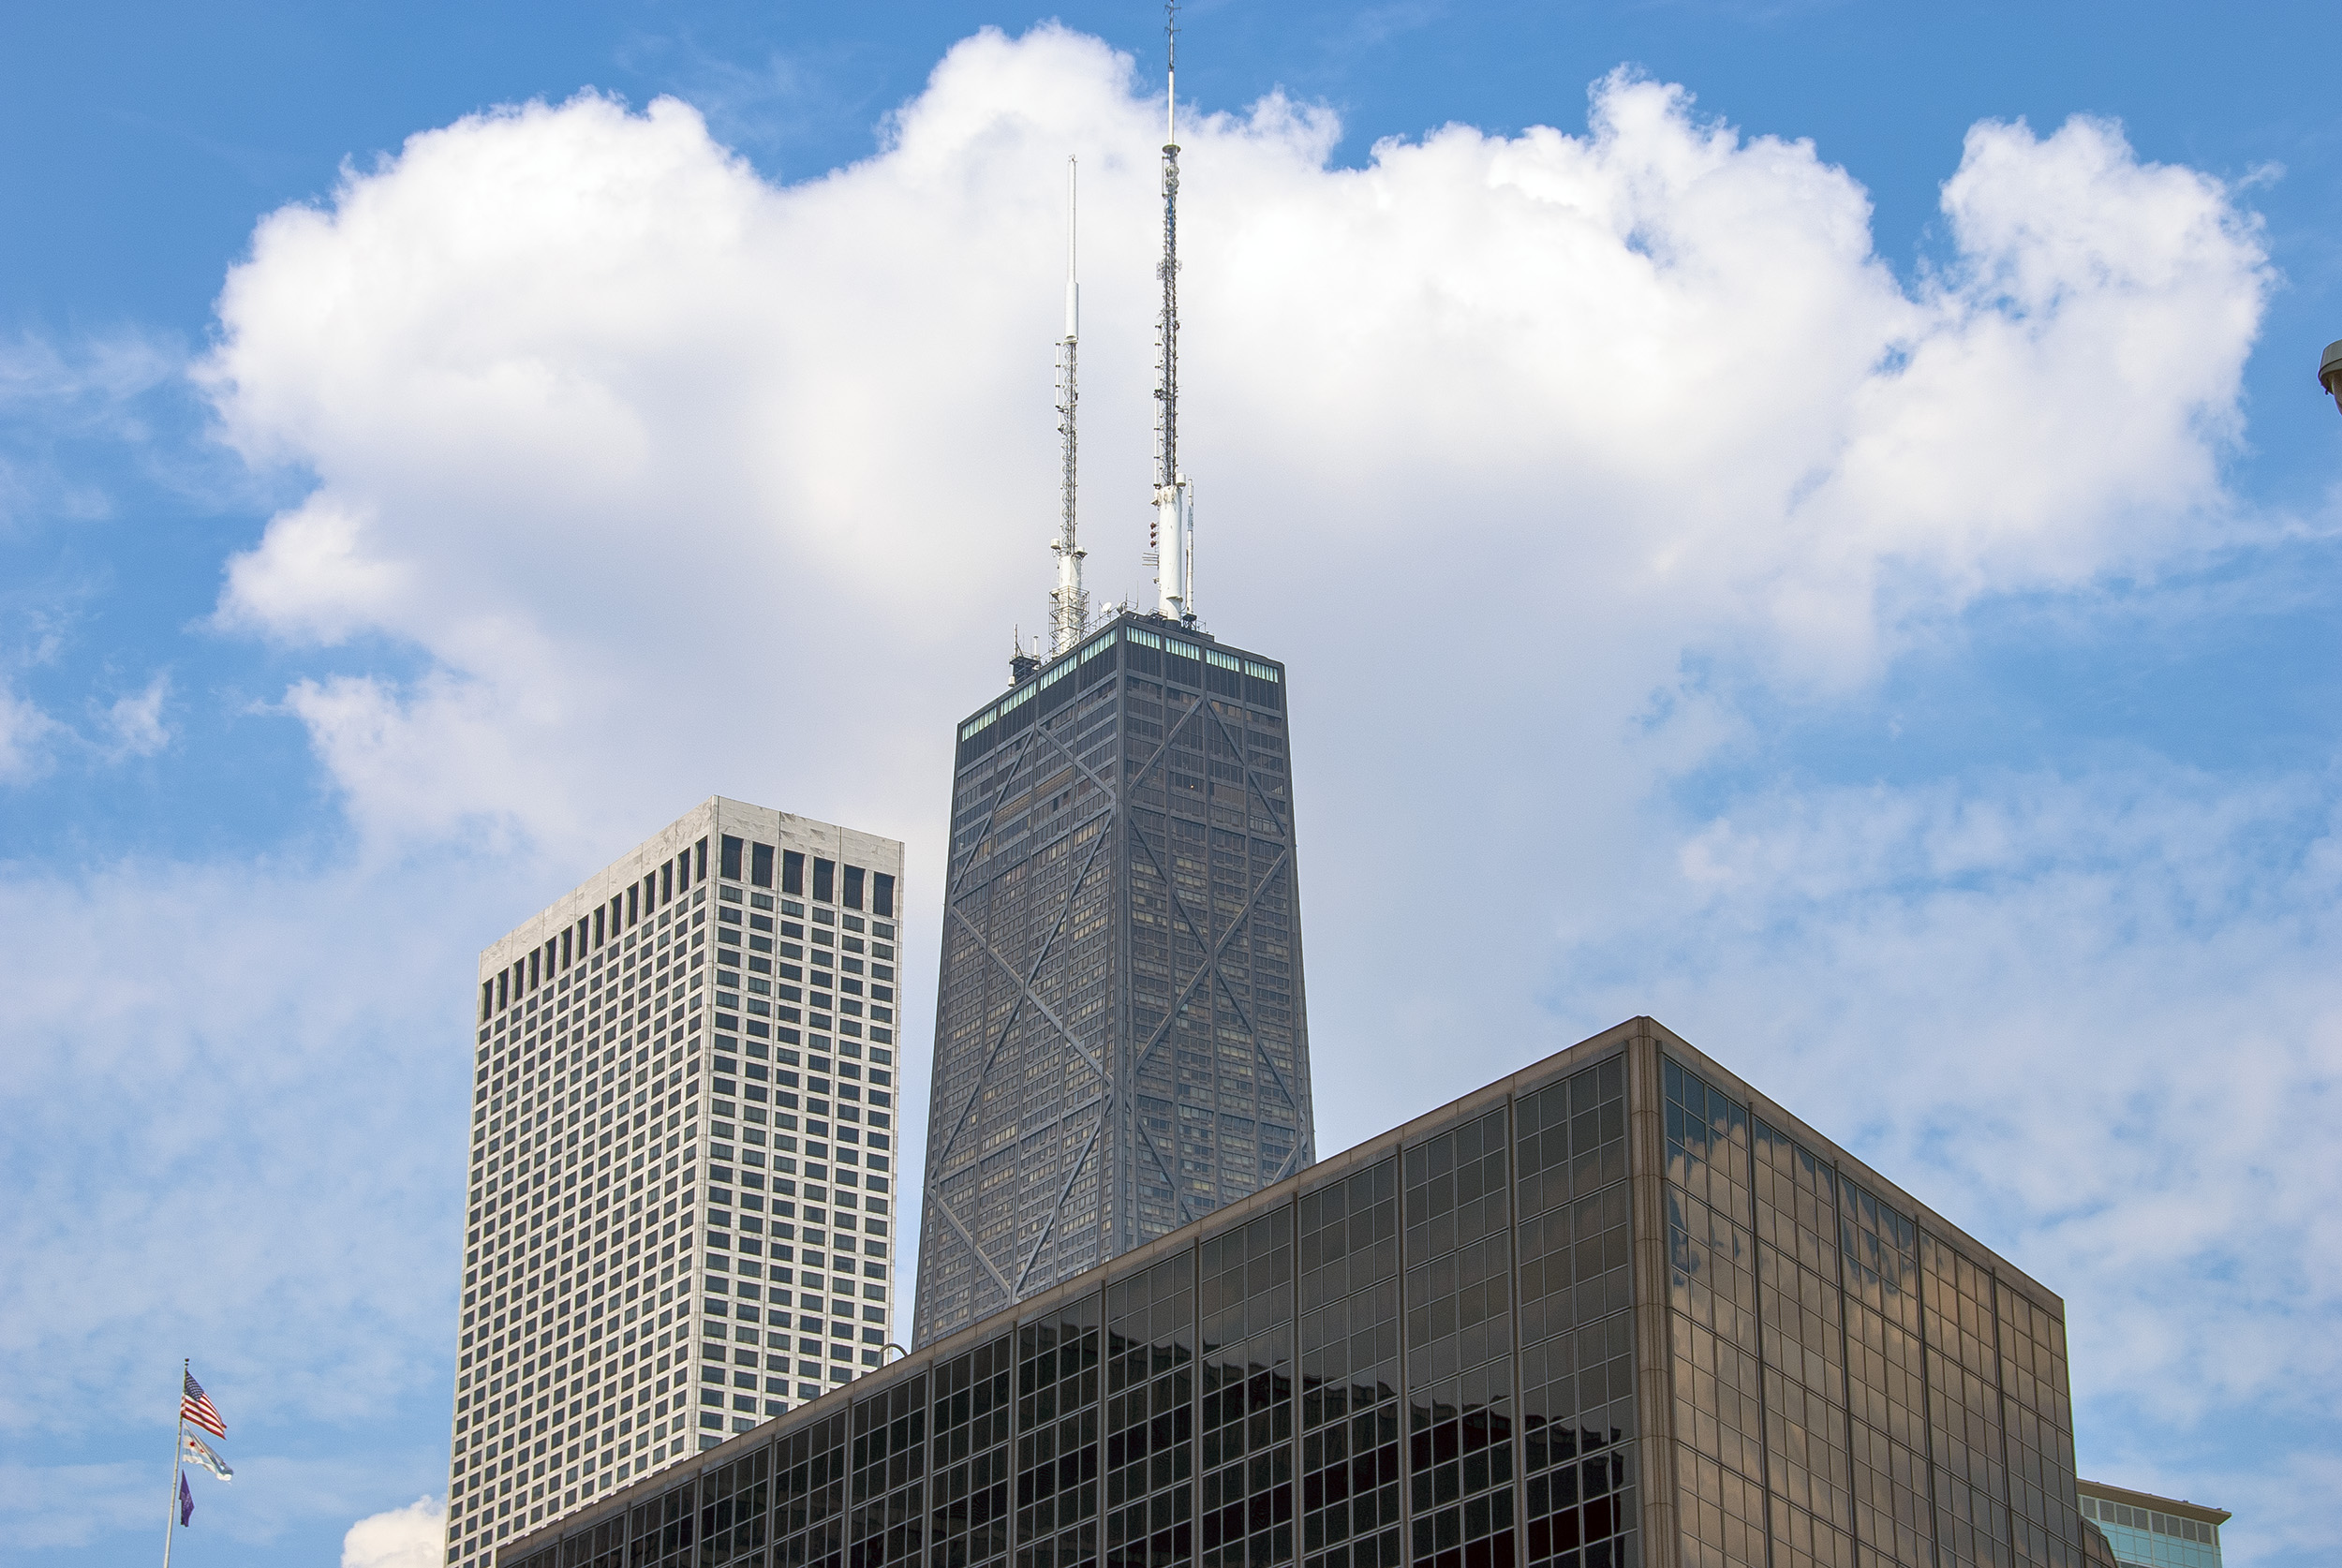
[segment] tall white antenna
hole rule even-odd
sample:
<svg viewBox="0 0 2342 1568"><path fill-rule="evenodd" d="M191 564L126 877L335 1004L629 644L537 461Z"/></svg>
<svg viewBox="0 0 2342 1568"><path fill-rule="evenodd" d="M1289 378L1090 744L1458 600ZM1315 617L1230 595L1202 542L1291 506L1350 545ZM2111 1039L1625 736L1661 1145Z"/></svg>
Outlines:
<svg viewBox="0 0 2342 1568"><path fill-rule="evenodd" d="M1089 599L1083 584L1082 563L1086 553L1078 547L1076 510L1077 461L1076 412L1077 399L1078 285L1076 272L1076 160L1068 156L1068 243L1064 335L1061 341L1059 413L1061 440L1060 522L1059 536L1051 547L1058 558L1058 584L1051 597L1051 651L1054 656L1071 651L1089 628Z"/></svg>
<svg viewBox="0 0 2342 1568"><path fill-rule="evenodd" d="M1177 303L1177 209L1179 148L1176 140L1176 0L1166 0L1166 142L1163 149L1164 250L1157 271L1164 291L1158 331L1161 383L1158 389L1160 449L1158 481L1154 495L1155 515L1149 537L1159 591L1159 614L1185 623L1194 622L1192 582L1193 513L1192 491L1179 467L1177 453L1177 342L1178 324Z"/></svg>

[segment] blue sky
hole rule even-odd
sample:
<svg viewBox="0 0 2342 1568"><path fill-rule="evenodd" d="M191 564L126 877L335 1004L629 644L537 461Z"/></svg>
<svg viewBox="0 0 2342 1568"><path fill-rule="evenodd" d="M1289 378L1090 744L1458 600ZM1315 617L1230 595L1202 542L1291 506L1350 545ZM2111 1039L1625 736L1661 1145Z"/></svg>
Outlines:
<svg viewBox="0 0 2342 1568"><path fill-rule="evenodd" d="M2342 130L2330 7L1287 5L1192 7L1180 81L1190 142L1189 377L1207 620L1292 664L1322 1147L1335 1148L1635 1012L1653 1012L2067 1294L2085 1473L2230 1506L2237 1561L2311 1562L2342 1530L2337 1157L2297 1131L2342 1112L2342 785L2336 774L2339 417L2312 377L2342 321ZM718 791L905 836L916 869L941 839L947 725L986 695L1014 625L1040 620L1054 500L1049 378L1061 157L1085 158L1085 536L1102 594L1134 586L1144 464L1157 12L600 5L528 7L77 7L10 17L0 47L0 938L11 1214L0 1298L0 1521L26 1562L90 1562L149 1549L175 1365L190 1354L234 1425L238 1482L204 1493L185 1561L319 1561L401 1563L443 1475L467 992L476 950L615 852Z"/></svg>

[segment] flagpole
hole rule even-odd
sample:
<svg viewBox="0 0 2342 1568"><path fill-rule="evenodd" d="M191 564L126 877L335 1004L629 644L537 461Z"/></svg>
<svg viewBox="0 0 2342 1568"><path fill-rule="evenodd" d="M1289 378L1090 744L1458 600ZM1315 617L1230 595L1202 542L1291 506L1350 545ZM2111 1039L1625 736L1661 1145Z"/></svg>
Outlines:
<svg viewBox="0 0 2342 1568"><path fill-rule="evenodd" d="M185 1419L183 1399L180 1408L180 1414L174 1427L174 1454L167 1515L164 1568L169 1568L172 1541L176 1527L179 1500L180 1451L183 1445ZM191 1376L191 1358L183 1368L183 1390L185 1376Z"/></svg>

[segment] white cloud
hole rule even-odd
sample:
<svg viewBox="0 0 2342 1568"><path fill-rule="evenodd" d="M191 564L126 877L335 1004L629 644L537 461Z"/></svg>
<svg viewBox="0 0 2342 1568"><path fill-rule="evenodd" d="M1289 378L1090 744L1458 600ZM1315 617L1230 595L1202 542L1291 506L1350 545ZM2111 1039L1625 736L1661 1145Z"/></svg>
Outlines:
<svg viewBox="0 0 2342 1568"><path fill-rule="evenodd" d="M12 689L0 671L0 784L22 784L46 777L57 764L60 752L108 762L153 756L168 746L173 733L163 714L171 690L168 673L157 673L141 691L118 697L104 708L94 712L94 731L86 735L57 720L31 698Z"/></svg>
<svg viewBox="0 0 2342 1568"><path fill-rule="evenodd" d="M133 331L117 331L82 339L65 348L32 333L0 345L0 410L7 419L0 428L0 530L15 531L47 517L80 522L111 515L117 505L108 484L84 478L57 450L63 443L109 438L138 450L149 440L153 396L159 389L181 390L185 356L176 344Z"/></svg>
<svg viewBox="0 0 2342 1568"><path fill-rule="evenodd" d="M304 504L276 518L269 529L267 549L232 559L219 619L226 629L249 628L324 645L341 643L354 630L380 626L400 599L406 574L387 563L363 561L355 554L362 523L323 496L313 496Z"/></svg>
<svg viewBox="0 0 2342 1568"><path fill-rule="evenodd" d="M346 1535L341 1557L342 1568L438 1568L445 1556L446 1506L444 1499L425 1496L406 1506L371 1516L355 1523Z"/></svg>
<svg viewBox="0 0 2342 1568"><path fill-rule="evenodd" d="M105 750L114 759L153 756L169 745L172 733L162 714L170 695L170 682L167 672L157 673L141 692L118 698L106 712L104 726L111 739Z"/></svg>
<svg viewBox="0 0 2342 1568"><path fill-rule="evenodd" d="M48 743L60 727L37 704L0 681L0 783L22 782L40 775L49 764Z"/></svg>
<svg viewBox="0 0 2342 1568"><path fill-rule="evenodd" d="M27 335L0 349L0 407L14 412L73 407L118 410L121 405L180 374L185 359L172 344L133 332L117 332L81 340L68 351L45 339Z"/></svg>
<svg viewBox="0 0 2342 1568"><path fill-rule="evenodd" d="M961 44L868 161L803 185L769 187L672 99L635 114L602 97L497 112L412 138L399 157L264 224L222 297L223 341L204 372L231 438L255 458L304 464L320 486L230 568L222 617L277 637L327 643L374 632L420 650L427 673L299 690L293 699L363 821L431 834L475 814L547 834L614 833L688 775L688 747L602 746L615 728L703 736L738 719L736 666L904 694L882 705L788 693L850 763L847 796L932 821L927 779L906 791L891 764L972 702L925 678L942 650L995 645L1011 605L1039 605L1049 466L1048 359L1062 154L1085 156L1088 515L1101 591L1133 584L1146 474L1153 114L1103 45L1051 28ZM1590 134L1490 138L1462 127L1380 147L1366 170L1330 170L1331 119L1276 99L1186 130L1187 449L1204 497L1203 602L1229 635L1277 625L1372 663L1393 616L1432 607L1453 664L1493 656L1535 617L1602 647L1599 683L1564 674L1583 654L1516 671L1582 723L1622 725L1693 651L1739 651L1811 679L1857 680L1908 630L1978 596L2146 571L2216 538L2226 508L2216 480L2266 279L2253 228L2204 175L2139 163L2110 125L1979 126L1944 195L1956 257L1914 293L1871 255L1865 193L1811 148L1697 121L1682 91L1617 76L1597 88Z"/></svg>

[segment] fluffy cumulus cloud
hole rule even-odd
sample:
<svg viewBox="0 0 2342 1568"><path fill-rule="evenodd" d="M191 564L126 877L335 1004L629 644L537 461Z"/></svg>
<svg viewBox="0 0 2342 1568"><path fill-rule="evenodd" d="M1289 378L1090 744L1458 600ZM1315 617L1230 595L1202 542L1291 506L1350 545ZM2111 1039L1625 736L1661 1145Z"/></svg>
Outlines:
<svg viewBox="0 0 2342 1568"><path fill-rule="evenodd" d="M674 779L674 739L785 713L830 739L853 798L931 813L929 777L900 778L971 693L922 676L1036 598L1050 492L1049 362L1066 154L1084 158L1088 516L1101 596L1135 590L1146 467L1156 108L1133 96L1127 65L1089 38L1050 30L967 41L897 117L884 152L820 181L773 188L672 99L637 112L597 96L486 115L414 138L397 158L264 224L221 300L224 341L206 371L230 437L255 459L303 463L321 483L230 569L222 618L298 643L387 636L427 656L422 672L304 685L290 695L360 816L380 830L435 832L481 814L541 834L600 834ZM1914 288L1871 254L1865 193L1812 149L1700 121L1682 91L1620 76L1595 89L1589 133L1491 138L1462 127L1379 147L1366 169L1329 169L1332 121L1276 98L1185 130L1186 446L1204 506L1202 605L1230 637L1271 627L1336 667L1430 665L1422 626L1460 657L1501 648L1528 616L1566 639L1529 674L1542 707L1612 728L1672 679L1685 650L1730 645L1813 680L1859 678L1907 629L1976 597L2149 570L2218 536L2217 467L2265 281L2254 233L2213 180L2137 161L2112 126L1979 126L1943 195L1955 254ZM614 758L600 738L633 719L648 743Z"/></svg>
<svg viewBox="0 0 2342 1568"><path fill-rule="evenodd" d="M341 1568L438 1568L444 1558L445 1499L423 1497L408 1505L363 1518L349 1529L342 1548Z"/></svg>
<svg viewBox="0 0 2342 1568"><path fill-rule="evenodd" d="M2073 1300L2084 1405L2186 1433L2222 1398L2304 1424L2305 1455L2342 1449L2305 1407L2332 1388L2342 1292L2314 1184L2270 1203L2287 1116L2330 1112L2341 995L2318 959L2339 934L2331 781L2210 779L2171 770L1959 777L1927 788L1823 791L1742 783L1721 811L1686 812L1677 786L1738 756L1766 702L1854 705L1882 668L1985 599L2097 595L2181 569L2243 536L2221 468L2241 432L2237 382L2270 282L2254 223L2216 180L2140 159L2108 123L1980 124L1945 157L1943 254L1905 279L1873 253L1866 192L1815 148L1707 120L1683 90L1623 75L1595 84L1582 132L1441 130L1337 169L1327 113L1277 98L1183 126L1183 455L1200 494L1200 603L1211 630L1291 664L1323 1146L1331 1149L1628 1013L1653 1011L2015 1254ZM206 933L213 946L327 965L336 898L480 939L714 791L906 836L917 909L934 913L951 724L998 687L1013 619L1040 623L1056 497L1051 392L1066 155L1082 160L1085 539L1098 599L1142 595L1160 106L1097 41L1050 27L956 47L865 162L778 187L717 143L690 106L585 97L466 118L263 223L221 296L218 343L200 372L226 436L253 466L316 479L227 570L215 623L311 669L284 693L361 835L363 870ZM354 986L256 985L254 1028L296 1042L414 1018L415 1104L332 1104L423 1126L441 1019L407 997L468 982L454 943L369 954ZM389 1563L435 1528L428 1502L364 1521L344 1561ZM386 1365L281 1397L363 1404L409 1374ZM237 1062L259 1103L323 1069ZM422 1265L403 1242L364 1255L345 1291ZM162 744L163 686L115 728ZM180 909L236 907L233 892L189 878ZM478 851L451 900L439 845ZM126 1256L166 1216L123 1215Z"/></svg>

